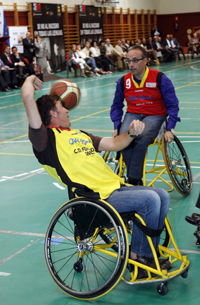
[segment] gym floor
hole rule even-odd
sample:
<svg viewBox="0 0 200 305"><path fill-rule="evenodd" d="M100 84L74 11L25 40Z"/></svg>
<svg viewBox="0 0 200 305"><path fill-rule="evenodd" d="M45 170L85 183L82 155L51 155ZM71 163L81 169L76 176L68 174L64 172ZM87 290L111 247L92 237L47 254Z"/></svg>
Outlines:
<svg viewBox="0 0 200 305"><path fill-rule="evenodd" d="M20 90L15 90L11 93L0 93L0 209L0 284L1 305L33 305L38 304L47 305L81 304L80 300L72 298L59 289L52 279L47 269L44 257L44 238L47 226L53 215L60 206L68 200L67 190L62 187L42 169L33 154L31 145L27 137L28 125L25 109L21 99ZM169 291L166 296L159 296L156 291L156 284L136 285L126 285L122 282L108 294L101 298L90 302L97 304L162 304L197 304L200 297L199 282L200 258L200 250L195 243L194 227L185 221L185 216L190 215L194 212L200 212L195 206L200 189L200 100L199 96L200 88L200 59L188 60L165 64L155 67L165 73L173 81L180 104L180 111L181 123L177 123L176 134L181 141L188 155L191 164L193 176L193 188L189 196L184 197L175 190L170 193L171 199L171 206L168 214L172 227L173 234L181 252L187 254L191 264L187 278L178 277L168 284ZM72 123L72 128L79 128L97 135L105 137L111 137L113 126L109 114L110 107L112 103L116 85L116 80L123 75L123 72L113 72L113 74L88 79L74 78L74 73L69 74L69 78L77 83L81 90L81 101L78 107L70 111L69 115ZM36 93L35 98L48 93L53 82L44 82L42 91ZM150 151L148 155L148 165L154 158L154 154ZM57 75L67 78L66 72L62 72ZM162 183L157 182L156 186L165 187Z"/></svg>

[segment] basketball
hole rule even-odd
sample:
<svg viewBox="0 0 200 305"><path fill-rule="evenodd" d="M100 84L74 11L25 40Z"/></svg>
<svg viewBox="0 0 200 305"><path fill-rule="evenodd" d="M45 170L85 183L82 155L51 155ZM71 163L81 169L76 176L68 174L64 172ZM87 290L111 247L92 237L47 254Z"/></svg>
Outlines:
<svg viewBox="0 0 200 305"><path fill-rule="evenodd" d="M64 103L65 107L69 110L75 107L79 104L81 94L78 85L74 82L70 80L64 79L60 79L53 83L52 88L51 86L50 94L55 94L57 95L61 98Z"/></svg>

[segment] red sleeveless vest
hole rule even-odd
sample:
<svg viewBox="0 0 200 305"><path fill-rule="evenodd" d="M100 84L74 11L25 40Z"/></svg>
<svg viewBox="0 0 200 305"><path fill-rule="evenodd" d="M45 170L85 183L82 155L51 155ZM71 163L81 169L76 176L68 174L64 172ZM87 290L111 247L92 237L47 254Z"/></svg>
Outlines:
<svg viewBox="0 0 200 305"><path fill-rule="evenodd" d="M151 69L150 70L147 66L145 74L140 84L137 84L134 80L131 72L124 76L124 96L127 102L127 111L131 113L135 113L149 115L158 115L163 116L167 115L167 114L164 102L156 80L158 75L159 71Z"/></svg>

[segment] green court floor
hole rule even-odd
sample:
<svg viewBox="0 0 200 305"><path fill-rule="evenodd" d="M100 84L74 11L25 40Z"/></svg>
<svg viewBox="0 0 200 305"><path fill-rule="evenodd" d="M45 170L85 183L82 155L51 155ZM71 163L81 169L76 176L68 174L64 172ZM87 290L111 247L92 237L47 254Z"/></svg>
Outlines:
<svg viewBox="0 0 200 305"><path fill-rule="evenodd" d="M80 300L73 299L60 290L52 279L47 269L44 256L44 238L47 226L53 215L60 206L68 200L67 191L44 171L33 155L32 148L27 136L28 126L25 109L22 103L19 90L15 90L11 93L0 92L0 304L5 305L62 305L66 304L70 305L81 304ZM200 298L199 282L200 270L200 248L195 244L194 227L185 222L185 216L195 212L200 212L195 206L200 189L200 60L196 59L163 64L156 68L165 73L173 81L180 104L180 112L181 122L176 125L176 134L181 141L189 157L191 164L193 176L193 189L188 197L184 197L175 190L170 193L171 199L171 206L169 212L169 217L175 239L182 252L187 254L191 263L188 278L184 279L180 276L169 283L169 293L164 297L157 294L156 289L156 284L136 285L126 285L122 282L112 291L102 298L92 301L82 301L83 303L106 304L167 304L198 305ZM109 114L116 86L115 81L124 74L122 72L114 72L110 75L104 75L99 77L86 79L79 78L75 79L73 73L68 76L78 84L81 90L81 101L78 107L69 112L73 128L79 128L97 135L105 137L111 137L113 126ZM53 82L45 82L42 91L36 93L36 98L48 93ZM151 164L155 154L149 151L147 164ZM66 72L62 72L57 75L66 78ZM162 183L157 183L156 186L165 187Z"/></svg>

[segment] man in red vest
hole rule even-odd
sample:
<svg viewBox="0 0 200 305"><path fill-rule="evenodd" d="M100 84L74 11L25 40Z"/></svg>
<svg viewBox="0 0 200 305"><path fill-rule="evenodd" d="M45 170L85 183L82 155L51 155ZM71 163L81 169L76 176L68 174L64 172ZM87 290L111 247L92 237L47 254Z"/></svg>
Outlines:
<svg viewBox="0 0 200 305"><path fill-rule="evenodd" d="M178 104L178 100L175 94L175 90L171 80L166 77L163 73L156 70L151 69L146 66L147 62L147 52L140 46L133 46L129 51L127 55L127 62L130 70L131 71L117 81L117 86L113 103L111 107L111 118L114 123L114 129L113 136L116 136L119 129L120 129L120 134L128 130L129 123L135 120L139 120L145 123L145 128L142 134L140 135L131 142L129 146L122 150L123 157L127 167L127 171L128 183L135 185L142 185L143 166L145 155L148 145L154 142L162 124L168 116L167 129L165 133L165 140L169 142L173 141L173 133L176 122L181 120L177 115L179 110ZM124 99L127 101L127 110L122 123L121 123L123 115Z"/></svg>

